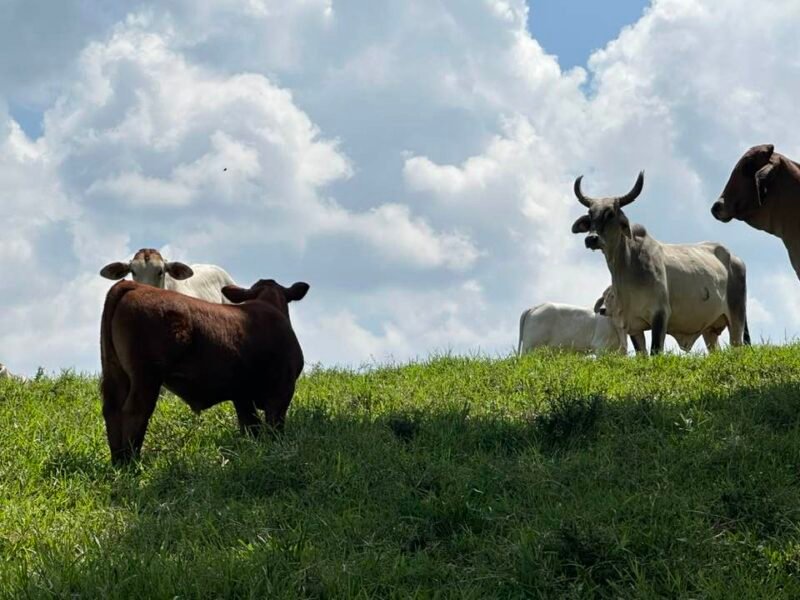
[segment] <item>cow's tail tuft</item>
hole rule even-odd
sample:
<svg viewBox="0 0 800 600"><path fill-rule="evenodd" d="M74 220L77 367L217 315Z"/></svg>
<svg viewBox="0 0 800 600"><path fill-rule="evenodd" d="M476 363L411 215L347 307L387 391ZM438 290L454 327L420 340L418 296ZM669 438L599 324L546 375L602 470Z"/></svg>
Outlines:
<svg viewBox="0 0 800 600"><path fill-rule="evenodd" d="M747 320L745 317L744 327L743 340L744 345L750 346L751 344L751 339Z"/></svg>

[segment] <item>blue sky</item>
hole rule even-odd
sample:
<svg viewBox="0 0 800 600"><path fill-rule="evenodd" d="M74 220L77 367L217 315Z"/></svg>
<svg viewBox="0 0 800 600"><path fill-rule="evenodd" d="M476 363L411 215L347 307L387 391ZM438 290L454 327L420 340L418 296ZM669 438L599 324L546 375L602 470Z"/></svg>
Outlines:
<svg viewBox="0 0 800 600"><path fill-rule="evenodd" d="M636 23L650 2L642 0L613 0L604 2L596 0L528 0L529 11L528 26L532 34L546 51L557 56L561 68L567 69L577 66L585 66L590 54L617 37L622 27Z"/></svg>
<svg viewBox="0 0 800 600"><path fill-rule="evenodd" d="M19 373L68 368L98 370L98 321L108 282L96 274L105 263L129 258L140 247L159 247L168 259L222 265L244 286L261 277L311 283L309 295L293 308L293 321L310 363L355 365L402 361L442 351L506 354L515 348L520 311L545 300L591 306L610 280L602 255L588 252L569 228L583 210L572 195L572 181L582 172L587 194L614 194L629 190L639 169L646 169L645 192L626 212L663 242L722 241L749 264L750 329L755 338L783 342L800 330L796 280L779 240L737 223L720 224L708 213L733 164L749 145L771 141L789 157L800 157L800 146L791 127L800 90L800 67L784 59L800 52L800 4L786 0L771 0L756 14L746 0L655 0L645 12L643 2L541 2L529 8L524 0L387 0L366 5L355 0L238 0L198 4L191 0L66 0L53 9L49 0L7 0L0 9L0 202L7 223L0 245L0 361Z"/></svg>

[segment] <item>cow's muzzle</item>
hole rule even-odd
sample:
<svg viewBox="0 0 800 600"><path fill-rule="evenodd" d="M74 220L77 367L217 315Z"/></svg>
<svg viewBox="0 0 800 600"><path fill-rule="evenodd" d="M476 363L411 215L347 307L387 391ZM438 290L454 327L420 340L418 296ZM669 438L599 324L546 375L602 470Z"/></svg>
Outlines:
<svg viewBox="0 0 800 600"><path fill-rule="evenodd" d="M587 249L596 250L601 249L600 237L596 234L588 234L585 239L585 245Z"/></svg>
<svg viewBox="0 0 800 600"><path fill-rule="evenodd" d="M716 219L722 222L726 223L732 220L732 216L728 212L726 208L724 198L720 198L712 205L711 210L712 216Z"/></svg>

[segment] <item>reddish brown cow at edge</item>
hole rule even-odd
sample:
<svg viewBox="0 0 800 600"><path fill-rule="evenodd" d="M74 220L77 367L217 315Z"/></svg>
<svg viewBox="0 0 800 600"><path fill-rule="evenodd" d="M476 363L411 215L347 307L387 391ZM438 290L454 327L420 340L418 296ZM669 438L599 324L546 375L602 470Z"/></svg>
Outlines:
<svg viewBox="0 0 800 600"><path fill-rule="evenodd" d="M743 221L752 227L775 235L783 241L796 274L800 279L800 164L775 151L772 143L754 146L747 150L734 167L719 199L713 204L711 212L716 219L726 223L734 219Z"/></svg>
<svg viewBox="0 0 800 600"><path fill-rule="evenodd" d="M107 294L101 322L101 346L103 410L112 462L123 465L139 454L162 385L186 401L196 413L226 400L233 400L241 431L252 434L260 433L262 425L257 409L264 410L267 424L275 431L282 430L286 413L294 393L296 381L304 366L303 354L290 322L288 303L302 299L310 287L301 281L286 288L272 280L260 280L249 289L226 285L221 291L234 305L214 304L173 292L124 280L114 285Z"/></svg>

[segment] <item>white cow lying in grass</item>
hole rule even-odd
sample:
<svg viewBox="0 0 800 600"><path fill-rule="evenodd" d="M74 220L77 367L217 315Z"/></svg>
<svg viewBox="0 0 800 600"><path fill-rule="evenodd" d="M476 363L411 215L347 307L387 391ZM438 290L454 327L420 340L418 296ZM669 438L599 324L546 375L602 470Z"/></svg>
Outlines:
<svg viewBox="0 0 800 600"><path fill-rule="evenodd" d="M594 310L571 305L554 303L544 303L524 311L520 318L518 354L521 355L536 348L543 347L566 349L586 353L615 352L625 353L627 349L627 341L624 331L615 325L612 319L604 314L614 299L610 286L595 305Z"/></svg>
<svg viewBox="0 0 800 600"><path fill-rule="evenodd" d="M100 271L100 275L108 279L119 280L130 274L134 281L163 289L171 290L188 296L215 303L229 304L230 303L222 294L221 289L226 286L236 284L229 274L223 269L215 265L195 264L190 267L180 262L166 261L156 249L139 249L130 262L116 262L108 264Z"/></svg>
<svg viewBox="0 0 800 600"><path fill-rule="evenodd" d="M0 363L0 379L14 379L20 381L27 381L26 377L14 374L10 372L6 366Z"/></svg>

